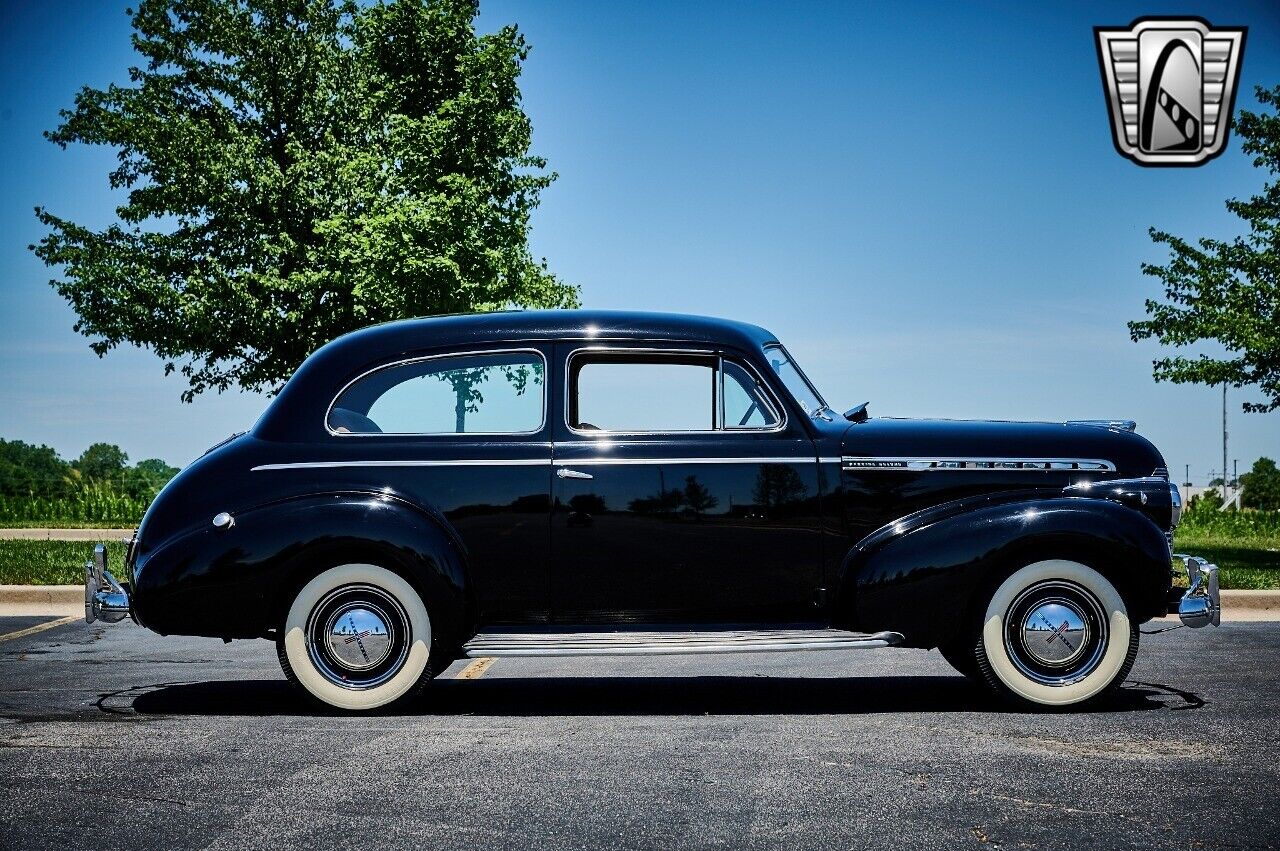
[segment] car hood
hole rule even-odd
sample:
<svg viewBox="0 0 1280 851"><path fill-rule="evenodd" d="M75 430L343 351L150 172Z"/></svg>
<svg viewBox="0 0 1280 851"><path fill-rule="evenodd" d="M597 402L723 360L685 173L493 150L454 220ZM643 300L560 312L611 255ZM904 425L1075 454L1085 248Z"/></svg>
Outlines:
<svg viewBox="0 0 1280 851"><path fill-rule="evenodd" d="M1077 461L1084 462L1104 462L1114 469L1113 475L1127 478L1153 475L1166 466L1160 452L1145 438L1122 428L1089 423L1069 423L875 418L849 426L842 438L842 456L866 465L867 469L899 466L923 460L960 461L999 461L1024 463Z"/></svg>

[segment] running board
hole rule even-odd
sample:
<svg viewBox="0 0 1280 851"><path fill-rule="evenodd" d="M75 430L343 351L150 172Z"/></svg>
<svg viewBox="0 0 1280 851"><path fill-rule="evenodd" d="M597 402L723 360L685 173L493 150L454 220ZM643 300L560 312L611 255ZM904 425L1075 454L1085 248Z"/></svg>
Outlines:
<svg viewBox="0 0 1280 851"><path fill-rule="evenodd" d="M477 635L462 647L466 657L614 656L629 655L671 655L864 649L886 647L901 643L904 636L895 632L862 633L831 629L793 629L631 630L533 631L524 628L486 632Z"/></svg>

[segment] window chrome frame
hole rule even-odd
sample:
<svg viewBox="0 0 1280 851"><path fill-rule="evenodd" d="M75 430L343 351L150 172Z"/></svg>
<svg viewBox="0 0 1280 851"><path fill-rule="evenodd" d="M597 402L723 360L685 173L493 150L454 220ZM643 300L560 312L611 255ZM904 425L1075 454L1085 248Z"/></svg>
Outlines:
<svg viewBox="0 0 1280 851"><path fill-rule="evenodd" d="M723 424L722 377L722 364L725 359L724 349L713 349L612 345L590 345L572 349L564 359L564 395L562 415L565 427L573 435L590 438L643 437L658 435L688 436L697 435L773 434L785 431L788 424L786 409L775 396L773 391L749 359L731 354L729 359L749 371L766 395L766 400L778 417L778 423L767 428L755 427L725 428ZM713 426L704 430L586 430L575 428L570 421L570 407L573 396L573 360L582 355L614 353L677 358L683 356L707 357L715 360L713 383Z"/></svg>
<svg viewBox="0 0 1280 851"><path fill-rule="evenodd" d="M367 369L343 385L327 407L324 416L324 428L329 435L340 438L401 438L456 439L476 437L526 437L543 433L548 425L550 363L546 354L540 349L528 347L489 349L444 352L402 359ZM541 395L541 419L536 429L525 431L476 432L339 432L330 427L330 417L337 402L356 383L377 372L409 365L448 358L488 355L528 353L536 356L542 361L544 378Z"/></svg>
<svg viewBox="0 0 1280 851"><path fill-rule="evenodd" d="M729 425L726 416L725 382L726 374L724 367L726 360L722 353L717 353L717 404L716 415L718 422L718 430L729 433L740 432L755 432L770 431L774 429L775 425L765 426ZM742 360L738 358L729 358L728 362L744 369L753 380L760 392L761 400L764 404L762 415L766 410L776 424L783 422L785 415L776 401L771 398L772 394L757 372Z"/></svg>
<svg viewBox="0 0 1280 851"><path fill-rule="evenodd" d="M821 393L800 367L789 351L780 341L775 340L762 345L762 351L767 360L769 350L775 348L781 351L792 368L810 390L820 406L817 410L829 409L828 404ZM775 373L779 383L800 409L804 409L781 377ZM816 418L817 412L812 412L805 410L804 413L811 419Z"/></svg>

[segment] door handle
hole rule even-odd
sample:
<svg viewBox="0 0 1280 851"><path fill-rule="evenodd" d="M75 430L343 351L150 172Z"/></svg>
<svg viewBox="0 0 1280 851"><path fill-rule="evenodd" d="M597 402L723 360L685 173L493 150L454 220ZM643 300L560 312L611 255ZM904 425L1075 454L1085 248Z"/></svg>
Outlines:
<svg viewBox="0 0 1280 851"><path fill-rule="evenodd" d="M591 474L563 467L558 467L556 473L557 477L563 479L569 479L590 480L594 478Z"/></svg>

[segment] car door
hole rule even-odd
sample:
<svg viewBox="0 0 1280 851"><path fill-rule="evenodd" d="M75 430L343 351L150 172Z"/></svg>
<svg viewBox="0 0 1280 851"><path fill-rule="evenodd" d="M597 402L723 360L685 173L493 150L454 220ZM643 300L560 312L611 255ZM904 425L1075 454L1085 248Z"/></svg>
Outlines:
<svg viewBox="0 0 1280 851"><path fill-rule="evenodd" d="M549 619L549 544L551 455L548 378L549 344L533 343L466 351L454 351L411 357L373 368L346 386L328 412L328 430L350 455L358 455L362 464L377 470L377 477L389 490L442 515L456 533L464 556L479 618L483 623L545 621Z"/></svg>
<svg viewBox="0 0 1280 851"><path fill-rule="evenodd" d="M818 474L814 445L804 429L791 418L744 355L705 347L662 345L559 346L554 353L565 377L556 387L563 395L553 430L552 617L562 622L768 622L812 620L822 580Z"/></svg>

